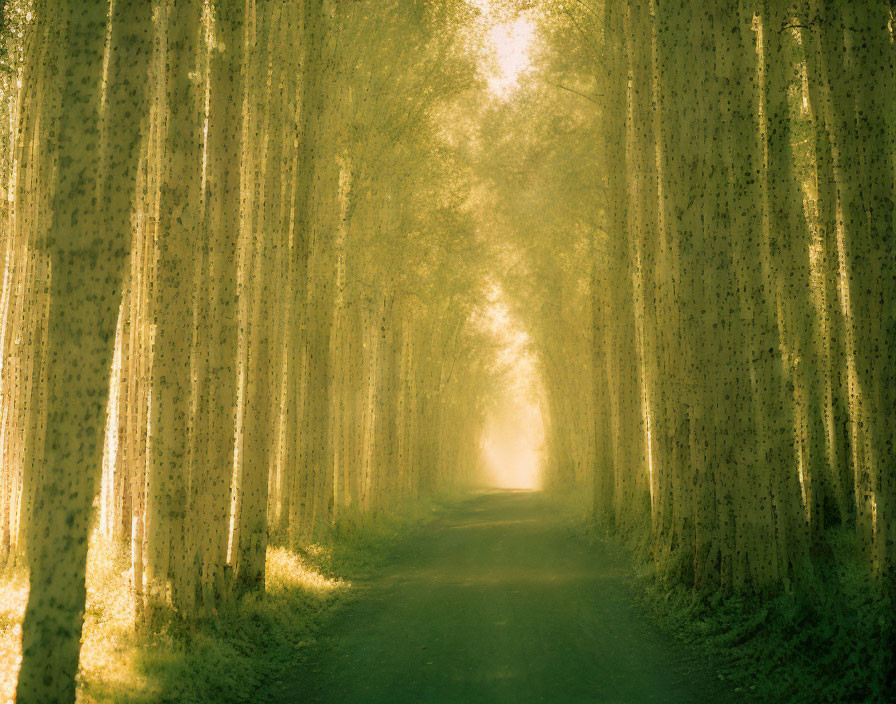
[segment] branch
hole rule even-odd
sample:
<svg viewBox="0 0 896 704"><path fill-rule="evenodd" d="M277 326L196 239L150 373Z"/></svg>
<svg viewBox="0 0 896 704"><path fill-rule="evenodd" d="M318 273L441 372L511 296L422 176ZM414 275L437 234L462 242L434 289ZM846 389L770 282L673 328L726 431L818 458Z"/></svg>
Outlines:
<svg viewBox="0 0 896 704"><path fill-rule="evenodd" d="M602 19L594 9L589 5L581 0L573 0L578 4L584 8L589 12L596 18L600 21Z"/></svg>
<svg viewBox="0 0 896 704"><path fill-rule="evenodd" d="M585 99L595 104L600 104L600 102L594 98L596 96L591 96L564 85L558 83L554 83L550 81L545 81L545 83L554 87L567 91Z"/></svg>
<svg viewBox="0 0 896 704"><path fill-rule="evenodd" d="M590 39L587 34L577 21L573 15L569 10L565 10L565 13L575 28L577 30L598 64L602 64L602 58L599 52Z"/></svg>

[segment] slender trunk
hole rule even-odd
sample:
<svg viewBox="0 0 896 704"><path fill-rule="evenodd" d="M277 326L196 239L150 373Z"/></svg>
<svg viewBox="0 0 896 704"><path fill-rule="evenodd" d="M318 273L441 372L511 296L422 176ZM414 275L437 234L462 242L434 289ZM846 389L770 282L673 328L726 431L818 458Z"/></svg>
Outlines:
<svg viewBox="0 0 896 704"><path fill-rule="evenodd" d="M110 78L105 119L116 127L116 137L106 154L101 212L94 201L95 176L99 171L99 101L107 4L99 1L60 2L54 6L59 33L52 39L58 50L57 74L66 77L61 87L61 116L58 131L58 161L52 211L45 247L52 265L46 371L48 416L43 458L43 480L38 490L35 518L43 524L34 530L35 542L30 559L31 588L23 627L23 659L18 681L17 702L73 702L84 608L88 519L101 458L103 415L123 271L129 249L130 211L134 188L141 119L145 110L145 90L151 32L150 9L145 2L117 2L112 21Z"/></svg>
<svg viewBox="0 0 896 704"><path fill-rule="evenodd" d="M817 461L820 440L816 372L811 345L813 321L811 305L808 300L808 242L799 189L793 177L789 110L787 102L787 60L784 53L782 28L787 17L783 0L765 0L762 9L761 41L763 138L765 147L763 248L767 263L769 291L774 291L781 331L778 345L781 357L776 397L763 406L772 448L769 458L775 490L774 501L781 561L779 567L781 578L803 578L808 567L808 526L801 499L801 484L811 492L811 470L804 464L802 482L800 475L800 459L791 440L798 425L793 388L798 386L807 390L812 418L809 444L812 467Z"/></svg>
<svg viewBox="0 0 896 704"><path fill-rule="evenodd" d="M199 560L202 607L205 613L215 610L227 595L226 562L231 483L236 425L238 325L237 282L238 245L240 232L240 201L244 76L243 62L246 38L245 0L222 0L215 5L219 40L210 59L210 97L208 127L205 237L208 249L208 283L203 314L207 379L199 402L196 431L205 442L198 444L195 471L204 481L194 484L199 493L194 499L202 514L204 523Z"/></svg>
<svg viewBox="0 0 896 704"><path fill-rule="evenodd" d="M849 463L848 400L846 381L846 322L841 303L841 264L838 254L837 197L831 139L833 121L826 65L818 30L804 28L802 35L807 70L808 106L813 127L817 205L817 233L818 267L821 280L821 333L819 346L824 384L823 394L828 493L837 509L838 522L845 524L854 518L855 505L852 496L852 478ZM810 9L804 8L801 23L809 27ZM833 516L826 515L826 522L833 523Z"/></svg>
<svg viewBox="0 0 896 704"><path fill-rule="evenodd" d="M147 571L147 594L151 610L171 605L186 613L192 612L196 596L180 581L187 569L184 531L189 507L189 466L191 385L191 351L193 339L193 274L198 252L199 211L202 161L200 136L202 123L196 84L191 76L197 69L201 7L199 0L173 3L168 9L166 36L167 131L164 146L164 174L160 194L159 251L155 284L155 326L150 455L146 509ZM169 578L172 582L171 604L167 598Z"/></svg>

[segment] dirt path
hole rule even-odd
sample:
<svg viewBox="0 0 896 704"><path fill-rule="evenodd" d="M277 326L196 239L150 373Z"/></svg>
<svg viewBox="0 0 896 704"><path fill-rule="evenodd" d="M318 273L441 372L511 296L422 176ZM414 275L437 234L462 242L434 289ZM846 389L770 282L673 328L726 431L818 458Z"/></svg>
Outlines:
<svg viewBox="0 0 896 704"><path fill-rule="evenodd" d="M492 704L538 702L662 703L735 702L740 700L720 684L715 676L647 622L631 601L624 564L600 546L589 546L560 523L539 493L491 493L471 499L403 543L388 566L364 586L361 596L337 612L325 627L327 636L309 653L290 688L296 702L329 702L343 704L413 703Z"/></svg>

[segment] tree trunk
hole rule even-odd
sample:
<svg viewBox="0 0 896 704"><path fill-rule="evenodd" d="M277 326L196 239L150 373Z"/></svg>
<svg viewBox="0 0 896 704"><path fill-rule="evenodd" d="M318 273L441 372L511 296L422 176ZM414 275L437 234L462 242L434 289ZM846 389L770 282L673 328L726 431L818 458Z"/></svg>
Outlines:
<svg viewBox="0 0 896 704"><path fill-rule="evenodd" d="M52 263L46 372L48 416L43 458L43 480L37 489L35 542L30 560L31 586L23 629L23 657L16 698L18 703L73 702L84 609L88 519L100 463L104 404L107 393L116 315L119 307L122 275L129 249L131 201L133 197L141 120L144 112L151 30L150 7L144 2L117 2L112 21L110 72L106 120L117 127L106 158L100 210L94 201L95 175L100 172L99 109L107 4L99 1L57 2L54 17L60 24L52 40L59 50L57 74L66 78L61 87L57 169L51 220L44 245Z"/></svg>

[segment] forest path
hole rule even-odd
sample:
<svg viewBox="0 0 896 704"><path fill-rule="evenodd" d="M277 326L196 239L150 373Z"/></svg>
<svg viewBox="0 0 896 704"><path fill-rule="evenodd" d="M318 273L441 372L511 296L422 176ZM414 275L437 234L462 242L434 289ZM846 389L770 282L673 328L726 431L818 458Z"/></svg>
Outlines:
<svg viewBox="0 0 896 704"><path fill-rule="evenodd" d="M647 621L632 601L626 564L605 545L591 545L571 532L540 493L494 492L470 498L402 542L386 567L361 586L360 596L335 612L321 640L299 665L289 691L295 702L419 704L489 704L538 702L663 703L733 702L740 700L708 669Z"/></svg>

